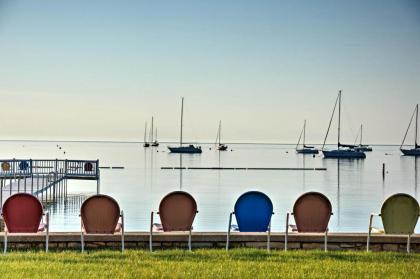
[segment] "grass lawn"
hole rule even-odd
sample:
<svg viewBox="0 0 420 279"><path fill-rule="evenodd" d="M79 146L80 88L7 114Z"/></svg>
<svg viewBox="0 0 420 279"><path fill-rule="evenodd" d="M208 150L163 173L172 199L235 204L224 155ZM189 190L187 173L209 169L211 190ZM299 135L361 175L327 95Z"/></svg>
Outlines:
<svg viewBox="0 0 420 279"><path fill-rule="evenodd" d="M310 277L325 278L420 278L420 254L411 254L383 252L329 252L325 253L321 251L273 251L269 253L263 250L249 249L234 249L228 252L221 250L196 250L191 253L183 250L158 251L153 253L139 250L128 250L123 253L116 251L91 251L84 254L72 251L47 253L41 252L12 252L0 257L0 278L7 278L153 278L306 278Z"/></svg>

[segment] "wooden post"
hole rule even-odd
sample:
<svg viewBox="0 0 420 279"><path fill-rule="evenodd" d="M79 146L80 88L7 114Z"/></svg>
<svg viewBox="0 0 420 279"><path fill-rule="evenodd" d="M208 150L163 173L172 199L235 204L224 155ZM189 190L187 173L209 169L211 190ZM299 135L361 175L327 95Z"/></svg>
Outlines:
<svg viewBox="0 0 420 279"><path fill-rule="evenodd" d="M382 168L382 176L384 180L385 178L385 163L383 163Z"/></svg>

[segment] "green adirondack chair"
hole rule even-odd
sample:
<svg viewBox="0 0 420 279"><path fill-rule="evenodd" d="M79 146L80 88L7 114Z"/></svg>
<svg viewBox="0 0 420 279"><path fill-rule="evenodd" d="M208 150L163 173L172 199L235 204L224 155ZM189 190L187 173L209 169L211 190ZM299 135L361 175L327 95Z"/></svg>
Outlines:
<svg viewBox="0 0 420 279"><path fill-rule="evenodd" d="M382 206L380 214L372 213L369 220L369 228L367 240L367 251L369 251L370 240L372 229L372 221L374 216L380 216L384 227L384 234L407 235L407 253L410 253L410 239L412 234L414 234L414 230L418 220L420 211L419 204L416 199L409 195L403 193L399 193L391 196L385 200Z"/></svg>

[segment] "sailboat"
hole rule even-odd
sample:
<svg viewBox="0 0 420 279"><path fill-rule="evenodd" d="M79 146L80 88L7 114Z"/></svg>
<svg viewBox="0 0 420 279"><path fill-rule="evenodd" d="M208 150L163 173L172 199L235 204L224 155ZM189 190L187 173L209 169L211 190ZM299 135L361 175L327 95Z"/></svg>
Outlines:
<svg viewBox="0 0 420 279"><path fill-rule="evenodd" d="M355 146L355 149L359 151L368 152L370 152L374 149L368 145L364 145L362 144L363 130L363 124L361 124L360 129L360 140L359 145ZM357 138L356 136L356 140L357 142Z"/></svg>
<svg viewBox="0 0 420 279"><path fill-rule="evenodd" d="M417 142L418 132L418 104L417 104L414 111L410 121L406 132L403 139L400 149L403 154L407 156L420 156L420 144L419 146ZM414 116L415 118L415 130L414 134L415 134L414 144L414 148L410 149L405 149L403 148L405 140L411 125L413 118Z"/></svg>
<svg viewBox="0 0 420 279"><path fill-rule="evenodd" d="M181 118L180 137L180 146L176 147L168 147L171 153L184 153L191 154L202 153L202 150L200 146L197 146L197 147L192 144L191 144L187 146L183 146L183 111L184 103L184 99L182 96L181 109Z"/></svg>
<svg viewBox="0 0 420 279"><path fill-rule="evenodd" d="M159 144L157 141L157 137L155 140L154 135L154 118L152 115L151 127L150 132L149 136L150 134L149 140L151 144L152 147L156 147L160 145ZM156 136L157 134L157 129L156 131Z"/></svg>
<svg viewBox="0 0 420 279"><path fill-rule="evenodd" d="M159 145L159 143L157 139L157 126L155 129L155 138L152 143L153 148L154 147L158 147Z"/></svg>
<svg viewBox="0 0 420 279"><path fill-rule="evenodd" d="M318 154L319 152L320 151L313 146L309 146L305 144L306 132L306 120L304 120L304 125L298 140L298 142L296 146L296 152L300 154ZM301 149L298 148L299 146L302 135L303 133L303 141L302 145L303 145Z"/></svg>
<svg viewBox="0 0 420 279"><path fill-rule="evenodd" d="M323 153L325 158L350 159L362 159L366 158L365 152L354 149L354 145L341 144L340 141L341 116L341 97L342 93L340 89L334 107L333 112L331 117L327 131L322 148ZM339 105L338 114L338 135L337 150L324 150L325 143L328 136L329 131L334 115L337 104L337 101Z"/></svg>
<svg viewBox="0 0 420 279"><path fill-rule="evenodd" d="M221 121L219 121L219 126L217 135L216 140L216 146L217 150L222 151L226 151L228 147L227 145L221 143Z"/></svg>
<svg viewBox="0 0 420 279"><path fill-rule="evenodd" d="M149 142L147 142L147 122L145 122L145 126L144 137L144 142L143 147L147 148L148 147L150 146Z"/></svg>

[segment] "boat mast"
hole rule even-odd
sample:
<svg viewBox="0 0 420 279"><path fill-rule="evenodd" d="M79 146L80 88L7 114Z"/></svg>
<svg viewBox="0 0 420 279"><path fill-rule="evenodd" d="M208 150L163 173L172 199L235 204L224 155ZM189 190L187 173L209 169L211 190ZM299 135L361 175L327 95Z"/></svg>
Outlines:
<svg viewBox="0 0 420 279"><path fill-rule="evenodd" d="M305 148L305 144L306 130L306 118L304 121L303 136L303 148Z"/></svg>
<svg viewBox="0 0 420 279"><path fill-rule="evenodd" d="M180 146L182 146L183 138L183 111L184 101L184 97L182 97L181 110L181 120L180 135Z"/></svg>
<svg viewBox="0 0 420 279"><path fill-rule="evenodd" d="M219 120L219 126L218 139L218 143L220 147L221 139L221 120Z"/></svg>
<svg viewBox="0 0 420 279"><path fill-rule="evenodd" d="M363 124L361 124L360 131L360 146L362 146L362 142L363 130Z"/></svg>
<svg viewBox="0 0 420 279"><path fill-rule="evenodd" d="M155 128L155 140L157 143L157 125Z"/></svg>
<svg viewBox="0 0 420 279"><path fill-rule="evenodd" d="M418 146L417 142L418 130L418 103L416 106L416 115L415 130L415 148L419 147Z"/></svg>
<svg viewBox="0 0 420 279"><path fill-rule="evenodd" d="M147 133L147 120L145 123L144 139L144 143L146 143Z"/></svg>
<svg viewBox="0 0 420 279"><path fill-rule="evenodd" d="M153 142L154 138L154 118L152 115L151 127L150 142Z"/></svg>
<svg viewBox="0 0 420 279"><path fill-rule="evenodd" d="M418 105L417 103L415 110L414 110L410 119L410 121L404 136L403 139L403 140L400 146L400 150L401 150L405 142L406 137L411 126L414 117L416 114L416 119L418 116ZM415 141L417 138L417 118L416 120L416 126L415 137ZM415 144L416 146L416 141Z"/></svg>
<svg viewBox="0 0 420 279"><path fill-rule="evenodd" d="M338 144L338 149L340 149L340 133L341 117L341 90L339 90L339 103L338 120L338 142L337 146Z"/></svg>
<svg viewBox="0 0 420 279"><path fill-rule="evenodd" d="M336 99L333 110L331 116L327 130L321 150L325 150L324 149L329 132L332 122L335 112L338 100L339 100L339 95L341 94L339 94ZM300 138L299 136L299 140L300 142ZM299 145L299 142L298 143Z"/></svg>

